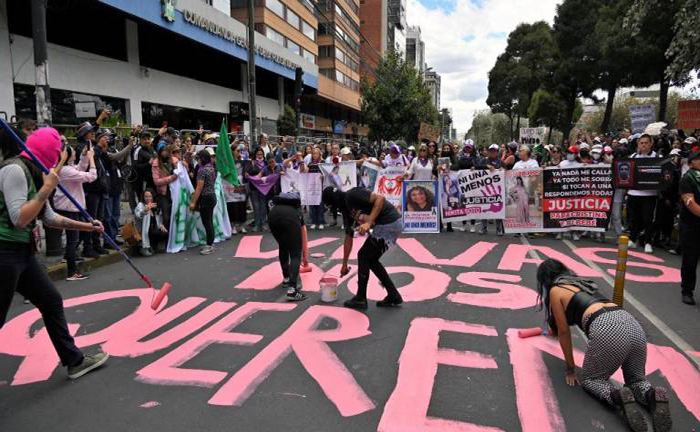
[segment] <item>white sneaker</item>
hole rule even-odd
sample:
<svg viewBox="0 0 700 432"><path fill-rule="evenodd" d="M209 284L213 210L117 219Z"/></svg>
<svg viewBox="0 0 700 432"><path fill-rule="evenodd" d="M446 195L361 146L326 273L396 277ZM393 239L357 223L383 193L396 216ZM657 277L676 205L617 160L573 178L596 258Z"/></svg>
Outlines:
<svg viewBox="0 0 700 432"><path fill-rule="evenodd" d="M645 246L644 251L644 252L648 254L652 254L653 252L653 250L652 245L647 243Z"/></svg>
<svg viewBox="0 0 700 432"><path fill-rule="evenodd" d="M555 237L556 240L561 240L563 239L563 235L560 231L560 233L557 233Z"/></svg>
<svg viewBox="0 0 700 432"><path fill-rule="evenodd" d="M206 245L200 250L200 254L203 255L208 255L212 253L213 253L214 249L213 246Z"/></svg>
<svg viewBox="0 0 700 432"><path fill-rule="evenodd" d="M313 225L310 225L310 229L313 230L315 230L317 226L315 224L311 224Z"/></svg>
<svg viewBox="0 0 700 432"><path fill-rule="evenodd" d="M324 229L324 225L322 224L321 223L318 227L319 230L323 230Z"/></svg>
<svg viewBox="0 0 700 432"><path fill-rule="evenodd" d="M637 246L635 242L631 240L629 240L628 243L628 249L635 249Z"/></svg>
<svg viewBox="0 0 700 432"><path fill-rule="evenodd" d="M232 235L237 235L238 233L237 229L234 225L232 228Z"/></svg>
<svg viewBox="0 0 700 432"><path fill-rule="evenodd" d="M470 232L471 233L475 233L476 231L475 225L471 225Z"/></svg>
<svg viewBox="0 0 700 432"><path fill-rule="evenodd" d="M573 240L575 241L579 241L581 237L581 236L577 234L573 234Z"/></svg>
<svg viewBox="0 0 700 432"><path fill-rule="evenodd" d="M460 229L461 232L466 232L467 228L466 229L466 224L463 224Z"/></svg>
<svg viewBox="0 0 700 432"><path fill-rule="evenodd" d="M241 226L240 229L240 233L243 234L247 234L247 231L245 227L243 226Z"/></svg>

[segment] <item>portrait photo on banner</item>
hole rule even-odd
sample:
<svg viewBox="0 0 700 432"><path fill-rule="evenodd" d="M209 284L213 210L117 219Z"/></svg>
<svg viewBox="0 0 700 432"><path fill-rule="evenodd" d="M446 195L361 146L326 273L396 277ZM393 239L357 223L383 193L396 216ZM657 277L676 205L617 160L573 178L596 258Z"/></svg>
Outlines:
<svg viewBox="0 0 700 432"><path fill-rule="evenodd" d="M438 186L436 181L405 181L403 184L403 210L404 232L411 233L434 233L439 232L438 217Z"/></svg>
<svg viewBox="0 0 700 432"><path fill-rule="evenodd" d="M505 233L524 233L541 231L543 227L543 218L541 204L542 182L542 170L511 170L506 172L507 189L506 216L504 222Z"/></svg>

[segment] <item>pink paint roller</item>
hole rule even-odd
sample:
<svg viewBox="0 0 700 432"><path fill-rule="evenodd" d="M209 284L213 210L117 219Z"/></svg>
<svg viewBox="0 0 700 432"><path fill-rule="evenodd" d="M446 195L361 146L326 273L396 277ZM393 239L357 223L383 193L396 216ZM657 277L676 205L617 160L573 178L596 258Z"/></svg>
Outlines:
<svg viewBox="0 0 700 432"><path fill-rule="evenodd" d="M130 257L125 253L107 233L103 230L102 236L112 247L112 248L120 253L127 263L150 288L154 289L154 297L151 306L154 310L157 309L165 295L170 291L171 284L166 281L157 296L155 296L155 289L150 279L143 273L139 269L132 261ZM32 159L40 168L44 174L48 174L49 170L31 151L4 120L0 117L0 125L16 142ZM64 187L60 182L57 187L69 200L81 214L86 221L93 223L94 219L76 200Z"/></svg>
<svg viewBox="0 0 700 432"><path fill-rule="evenodd" d="M312 271L312 269L308 262L309 252L308 254L308 249L307 232L305 224L301 229L302 239L302 263L300 267L300 273L307 273Z"/></svg>
<svg viewBox="0 0 700 432"><path fill-rule="evenodd" d="M542 329L538 327L536 327L532 328L522 329L518 330L518 334L519 338L527 338L535 336L539 336L543 334L543 333Z"/></svg>

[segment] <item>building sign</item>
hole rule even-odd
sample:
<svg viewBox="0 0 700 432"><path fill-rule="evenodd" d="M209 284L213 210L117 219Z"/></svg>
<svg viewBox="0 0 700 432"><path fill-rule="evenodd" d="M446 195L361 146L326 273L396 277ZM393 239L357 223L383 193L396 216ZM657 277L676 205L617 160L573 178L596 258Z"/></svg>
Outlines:
<svg viewBox="0 0 700 432"><path fill-rule="evenodd" d="M177 2L177 0L162 0L162 14L163 18L170 22L175 22L175 13Z"/></svg>
<svg viewBox="0 0 700 432"><path fill-rule="evenodd" d="M301 127L307 129L315 129L316 123L316 119L314 115L306 114L302 113L300 117L301 117Z"/></svg>
<svg viewBox="0 0 700 432"><path fill-rule="evenodd" d="M200 28L212 34L237 45L244 49L248 50L247 38L241 35L236 34L230 30L218 24L213 21L187 9L183 9L183 15L185 22ZM255 53L259 56L290 69L295 69L300 66L280 55L266 49L256 44L255 49Z"/></svg>

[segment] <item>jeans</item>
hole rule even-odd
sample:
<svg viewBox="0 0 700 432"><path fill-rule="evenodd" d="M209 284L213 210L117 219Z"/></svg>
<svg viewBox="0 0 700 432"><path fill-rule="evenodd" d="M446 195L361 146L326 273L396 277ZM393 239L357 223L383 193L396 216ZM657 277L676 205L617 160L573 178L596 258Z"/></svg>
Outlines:
<svg viewBox="0 0 700 432"><path fill-rule="evenodd" d="M501 234L502 233L504 232L503 221L504 220L496 220L495 223L496 223L496 227L497 233ZM486 234L488 227L488 220L482 219L481 222L481 231Z"/></svg>
<svg viewBox="0 0 700 432"><path fill-rule="evenodd" d="M65 230L66 238L65 257L67 264L67 276L69 277L74 275L77 271L77 249L79 238L79 232L72 230ZM57 213L67 218L74 220L81 220L80 213L60 210L56 210Z"/></svg>
<svg viewBox="0 0 700 432"><path fill-rule="evenodd" d="M366 300L367 294L367 288L370 270L373 272L387 292L389 296L394 298L400 295L386 270L379 260L388 248L384 240L370 236L365 242L358 252L358 287L355 299L362 301Z"/></svg>
<svg viewBox="0 0 700 432"><path fill-rule="evenodd" d="M276 205L270 212L268 222L272 233L279 246L279 258L280 264L284 278L289 280L291 286L296 288L299 275L299 270L301 262L302 248L301 225L298 211L292 207L284 205Z"/></svg>
<svg viewBox="0 0 700 432"><path fill-rule="evenodd" d="M104 220L105 232L114 240L119 232L120 207L121 203L120 196L110 196L105 200L105 222Z"/></svg>
<svg viewBox="0 0 700 432"><path fill-rule="evenodd" d="M16 290L38 308L41 314L50 339L63 365L71 367L79 365L83 360L83 354L75 345L73 337L69 333L64 311L62 297L48 277L43 267L36 259L32 253L29 245L13 244L0 244L0 273L2 277L0 281L0 329L4 324Z"/></svg>
<svg viewBox="0 0 700 432"><path fill-rule="evenodd" d="M325 224L324 215L324 205L312 205L308 206L310 210L311 224L314 225L321 225Z"/></svg>
<svg viewBox="0 0 700 432"><path fill-rule="evenodd" d="M215 207L217 202L215 195L203 195L199 197L198 207L205 230L206 234L206 244L209 246L213 245L215 238L215 233L213 220Z"/></svg>
<svg viewBox="0 0 700 432"><path fill-rule="evenodd" d="M628 195L627 208L627 217L630 229L630 240L636 242L640 245L651 244L653 235L653 223L657 198L656 196L634 196Z"/></svg>
<svg viewBox="0 0 700 432"><path fill-rule="evenodd" d="M101 221L104 219L103 193L97 193L89 192L85 194L86 196L86 209L92 218ZM81 232L80 237L83 242L83 252L101 248L100 241L101 234L97 232Z"/></svg>
<svg viewBox="0 0 700 432"><path fill-rule="evenodd" d="M254 217L255 225L258 229L262 229L266 221L267 217L268 206L267 202L268 202L266 195L264 195L254 187L251 191L251 199L254 211Z"/></svg>

